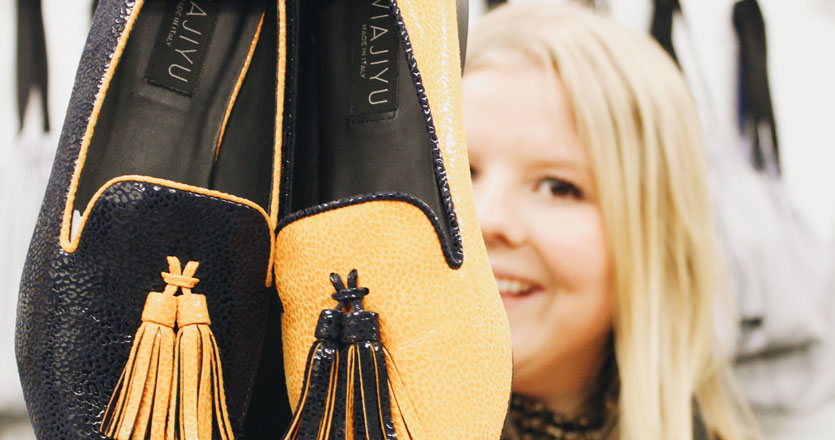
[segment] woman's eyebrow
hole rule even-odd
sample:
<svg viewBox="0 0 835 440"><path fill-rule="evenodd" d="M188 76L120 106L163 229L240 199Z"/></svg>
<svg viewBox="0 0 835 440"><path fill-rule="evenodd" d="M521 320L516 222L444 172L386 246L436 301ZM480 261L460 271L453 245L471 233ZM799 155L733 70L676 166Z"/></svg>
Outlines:
<svg viewBox="0 0 835 440"><path fill-rule="evenodd" d="M528 168L536 170L556 169L577 171L584 172L591 172L590 164L585 159L577 157L570 157L566 158L541 158L530 160Z"/></svg>

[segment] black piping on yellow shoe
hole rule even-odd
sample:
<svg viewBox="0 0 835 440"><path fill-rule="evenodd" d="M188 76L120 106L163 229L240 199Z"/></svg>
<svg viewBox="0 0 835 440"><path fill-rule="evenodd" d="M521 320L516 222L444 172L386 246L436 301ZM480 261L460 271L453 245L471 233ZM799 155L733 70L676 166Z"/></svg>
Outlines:
<svg viewBox="0 0 835 440"><path fill-rule="evenodd" d="M285 146L281 208L276 244L276 283L283 303L282 330L288 391L297 414L284 440L373 440L500 439L510 395L512 365L508 324L487 258L475 213L462 126L457 6L455 0L306 0L290 11L297 45L291 53L298 73L290 88L295 93L294 142ZM333 337L323 338L322 318L335 310L342 314L343 334L336 354ZM349 274L347 287L338 286L333 276Z"/></svg>

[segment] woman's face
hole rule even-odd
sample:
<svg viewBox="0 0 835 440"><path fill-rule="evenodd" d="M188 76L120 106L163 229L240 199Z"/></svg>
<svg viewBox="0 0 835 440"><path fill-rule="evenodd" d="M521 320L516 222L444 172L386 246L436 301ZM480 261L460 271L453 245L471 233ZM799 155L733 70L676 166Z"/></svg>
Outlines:
<svg viewBox="0 0 835 440"><path fill-rule="evenodd" d="M492 268L510 321L514 360L514 391L545 398L568 379L596 374L604 353L612 324L613 294L610 257L589 159L577 133L572 113L562 85L542 69L530 64L516 67L482 69L467 73L464 79L464 115L478 214Z"/></svg>

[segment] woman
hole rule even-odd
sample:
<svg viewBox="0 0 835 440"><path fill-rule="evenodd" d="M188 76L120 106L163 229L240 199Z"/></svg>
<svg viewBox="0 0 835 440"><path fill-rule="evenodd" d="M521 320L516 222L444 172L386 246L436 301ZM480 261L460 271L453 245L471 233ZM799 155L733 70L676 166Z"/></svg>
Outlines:
<svg viewBox="0 0 835 440"><path fill-rule="evenodd" d="M487 249L511 324L514 356L514 395L506 435L507 439L590 438L650 439L747 438L752 435L742 407L727 388L726 369L715 341L713 312L719 272L704 179L704 162L694 106L676 66L654 42L582 9L556 6L529 5L500 8L483 19L471 38L464 82L465 119L476 200Z"/></svg>

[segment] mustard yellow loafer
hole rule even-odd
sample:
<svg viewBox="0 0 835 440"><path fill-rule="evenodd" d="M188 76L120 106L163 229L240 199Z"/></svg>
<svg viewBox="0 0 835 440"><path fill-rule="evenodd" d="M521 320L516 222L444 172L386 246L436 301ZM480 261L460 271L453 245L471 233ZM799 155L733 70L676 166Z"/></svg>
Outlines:
<svg viewBox="0 0 835 440"><path fill-rule="evenodd" d="M476 218L462 124L459 49L455 0L303 1L288 9L288 51L293 71L288 92L294 94L293 125L283 150L282 195L276 246L275 279L283 307L282 326L286 381L295 417L284 439L499 439L511 392L511 350L508 324L487 258Z"/></svg>

